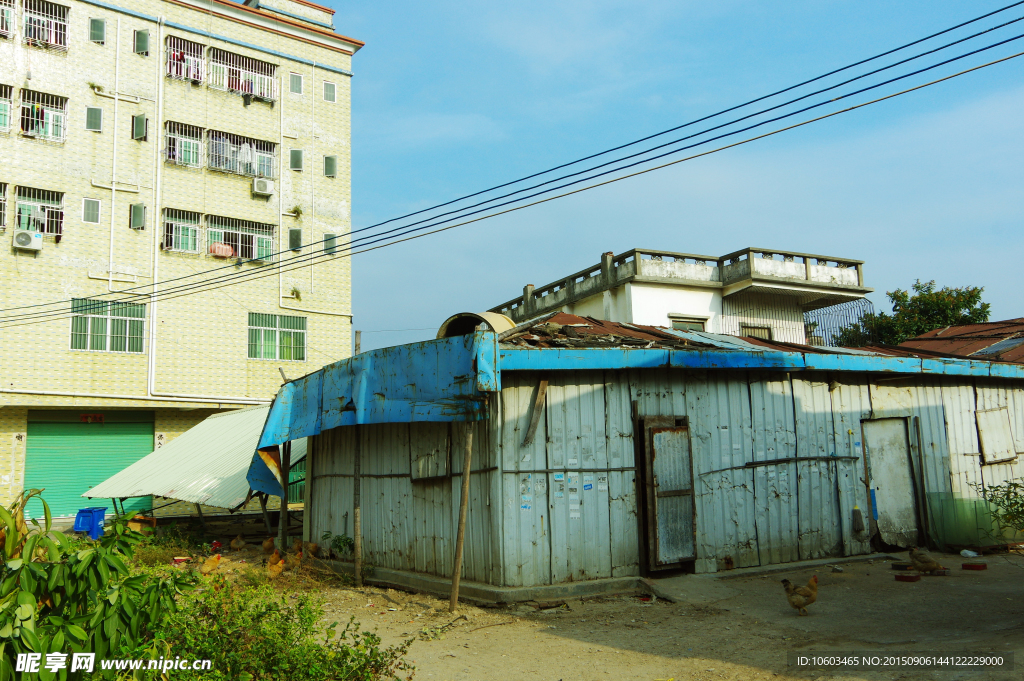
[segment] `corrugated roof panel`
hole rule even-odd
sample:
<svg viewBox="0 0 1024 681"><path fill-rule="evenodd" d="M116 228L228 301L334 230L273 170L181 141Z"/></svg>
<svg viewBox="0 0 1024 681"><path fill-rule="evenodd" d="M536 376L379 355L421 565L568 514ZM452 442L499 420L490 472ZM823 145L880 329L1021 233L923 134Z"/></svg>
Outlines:
<svg viewBox="0 0 1024 681"><path fill-rule="evenodd" d="M246 475L266 419L270 405L261 405L213 415L160 448L83 494L90 498L119 498L155 495L222 508L233 508L244 502L249 490ZM292 460L297 461L305 456L306 442L304 438L294 442Z"/></svg>

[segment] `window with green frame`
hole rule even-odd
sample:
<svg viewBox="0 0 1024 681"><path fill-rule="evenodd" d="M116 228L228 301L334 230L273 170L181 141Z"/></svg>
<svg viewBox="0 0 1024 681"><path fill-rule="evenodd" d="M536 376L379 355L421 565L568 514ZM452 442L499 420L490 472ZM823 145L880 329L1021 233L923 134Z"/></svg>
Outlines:
<svg viewBox="0 0 1024 681"><path fill-rule="evenodd" d="M146 309L145 304L116 303L89 299L72 299L71 349L97 351L139 353L143 353Z"/></svg>
<svg viewBox="0 0 1024 681"><path fill-rule="evenodd" d="M300 361L306 361L306 317L256 313L250 312L248 316L249 337L248 350L248 357L252 359L262 359Z"/></svg>

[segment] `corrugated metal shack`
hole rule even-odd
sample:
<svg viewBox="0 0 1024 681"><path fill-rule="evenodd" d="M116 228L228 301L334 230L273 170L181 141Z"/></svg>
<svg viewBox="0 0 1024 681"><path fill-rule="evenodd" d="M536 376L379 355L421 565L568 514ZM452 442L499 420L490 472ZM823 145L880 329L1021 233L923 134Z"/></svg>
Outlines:
<svg viewBox="0 0 1024 681"><path fill-rule="evenodd" d="M450 577L458 512L463 420L474 427L474 457L464 571L479 596L504 600L537 597L546 585L587 582L595 588L659 569L689 567L699 572L871 552L871 537L904 547L931 538L950 543L979 544L991 528L957 505L957 499L973 493L966 483L1019 477L1024 471L1016 452L1024 450L1024 367L1012 364L792 345L710 334L613 323L558 313L500 334L489 331L367 352L283 386L273 406L259 446L266 447L310 435L307 475L310 534L352 534L354 425L360 423L364 551L381 580L430 589L429 579ZM855 530L856 507L863 513L864 531Z"/></svg>

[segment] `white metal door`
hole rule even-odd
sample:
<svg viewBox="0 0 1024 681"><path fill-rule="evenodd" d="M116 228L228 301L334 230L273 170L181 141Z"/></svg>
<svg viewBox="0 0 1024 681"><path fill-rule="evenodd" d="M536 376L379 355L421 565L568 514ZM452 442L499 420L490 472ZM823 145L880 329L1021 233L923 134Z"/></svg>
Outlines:
<svg viewBox="0 0 1024 681"><path fill-rule="evenodd" d="M918 539L917 515L906 419L891 418L863 422L864 434L870 470L870 484L879 533L886 543L902 547L916 546Z"/></svg>
<svg viewBox="0 0 1024 681"><path fill-rule="evenodd" d="M689 434L686 427L652 429L652 449L653 495L656 529L655 559L658 565L672 564L695 558L694 542L693 489Z"/></svg>

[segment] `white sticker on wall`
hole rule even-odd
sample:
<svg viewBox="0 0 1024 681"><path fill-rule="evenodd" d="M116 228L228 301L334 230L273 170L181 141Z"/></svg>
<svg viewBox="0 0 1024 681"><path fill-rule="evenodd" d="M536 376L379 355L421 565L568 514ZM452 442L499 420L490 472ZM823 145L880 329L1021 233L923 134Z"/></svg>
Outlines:
<svg viewBox="0 0 1024 681"><path fill-rule="evenodd" d="M531 509L532 500L532 496L528 494L522 494L521 497L521 510L527 511Z"/></svg>
<svg viewBox="0 0 1024 681"><path fill-rule="evenodd" d="M577 457L573 457L568 459L568 466L578 466L579 464L578 459Z"/></svg>
<svg viewBox="0 0 1024 681"><path fill-rule="evenodd" d="M555 473L554 476L554 480L557 481L562 481L566 478L564 473Z"/></svg>
<svg viewBox="0 0 1024 681"><path fill-rule="evenodd" d="M604 491L608 490L608 480L607 476L598 476L597 481L598 491Z"/></svg>
<svg viewBox="0 0 1024 681"><path fill-rule="evenodd" d="M534 489L535 493L539 494L543 494L546 490L546 481L542 478L538 478L538 480L534 481Z"/></svg>
<svg viewBox="0 0 1024 681"><path fill-rule="evenodd" d="M581 515L579 511L570 511L570 519L580 519Z"/></svg>
<svg viewBox="0 0 1024 681"><path fill-rule="evenodd" d="M585 475L583 478L583 488L586 492L593 489L593 481L594 479L592 475Z"/></svg>
<svg viewBox="0 0 1024 681"><path fill-rule="evenodd" d="M564 498L564 493L565 487L564 483L557 483L555 486L554 496L557 498Z"/></svg>

